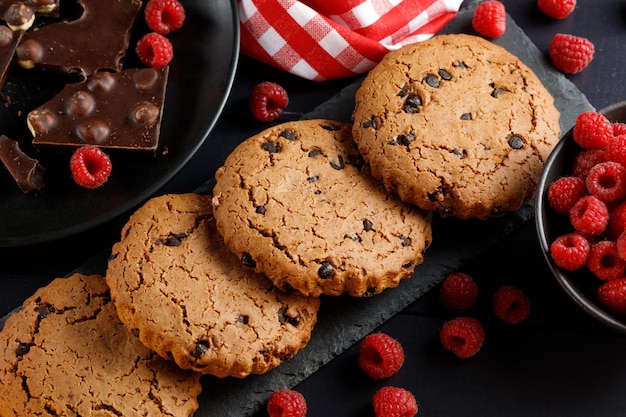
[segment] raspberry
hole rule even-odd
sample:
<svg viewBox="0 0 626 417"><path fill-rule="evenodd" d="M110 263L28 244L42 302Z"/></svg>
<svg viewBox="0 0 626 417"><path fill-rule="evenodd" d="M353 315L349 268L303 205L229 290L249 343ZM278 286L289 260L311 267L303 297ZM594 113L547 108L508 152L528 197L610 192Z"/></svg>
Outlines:
<svg viewBox="0 0 626 417"><path fill-rule="evenodd" d="M417 414L418 410L418 405L414 396L411 392L399 387L387 386L380 389L373 395L372 400L374 412L376 417L411 417Z"/></svg>
<svg viewBox="0 0 626 417"><path fill-rule="evenodd" d="M606 204L596 197L592 195L587 195L577 201L570 211L570 221L575 230L586 236L591 236L598 235L604 231L608 224L609 214Z"/></svg>
<svg viewBox="0 0 626 417"><path fill-rule="evenodd" d="M584 149L603 149L613 139L613 127L611 122L602 114L594 111L589 111L578 114L573 129L573 139L578 145Z"/></svg>
<svg viewBox="0 0 626 417"><path fill-rule="evenodd" d="M307 406L305 398L301 393L294 390L284 389L280 389L272 393L267 402L266 406L269 417L305 417L307 412Z"/></svg>
<svg viewBox="0 0 626 417"><path fill-rule="evenodd" d="M604 162L596 165L590 169L585 181L587 188L590 193L606 203L617 201L626 195L626 168L620 164L615 162Z"/></svg>
<svg viewBox="0 0 626 417"><path fill-rule="evenodd" d="M616 242L604 240L593 245L589 254L586 265L589 270L598 278L605 281L620 278L626 269L626 261L620 258L617 249Z"/></svg>
<svg viewBox="0 0 626 417"><path fill-rule="evenodd" d="M606 162L605 151L601 149L591 149L589 150L585 150L577 153L574 160L572 168L572 175L584 178L586 177L590 169L595 165L601 162Z"/></svg>
<svg viewBox="0 0 626 417"><path fill-rule="evenodd" d="M98 147L92 146L84 146L75 150L70 159L70 168L73 179L79 185L85 188L92 189L99 187L107 181L110 175L112 168L112 164L108 155Z"/></svg>
<svg viewBox="0 0 626 417"><path fill-rule="evenodd" d="M568 177L563 177L558 179L549 186L547 196L549 205L555 212L563 216L568 215L570 210L578 200L587 194L587 189L585 183L582 178L573 176Z"/></svg>
<svg viewBox="0 0 626 417"><path fill-rule="evenodd" d="M445 349L453 353L461 359L465 359L473 356L477 354L481 348L485 337L483 326L477 319L471 317L464 316L457 317L445 323L442 327L439 334L442 345Z"/></svg>
<svg viewBox="0 0 626 417"><path fill-rule="evenodd" d="M493 310L497 318L506 323L511 324L517 324L525 320L530 315L530 301L526 294L522 289L512 286L502 286L495 291L492 301Z"/></svg>
<svg viewBox="0 0 626 417"><path fill-rule="evenodd" d="M585 38L572 35L559 33L553 36L549 46L549 55L555 67L564 73L569 74L574 74L579 72L586 68L593 59L595 49L592 42Z"/></svg>
<svg viewBox="0 0 626 417"><path fill-rule="evenodd" d="M598 288L597 292L599 301L615 314L626 314L626 278L619 278L617 279L611 280L604 283Z"/></svg>
<svg viewBox="0 0 626 417"><path fill-rule="evenodd" d="M472 21L473 29L480 34L487 37L494 38L498 37L504 34L506 30L506 12L504 4L501 2L496 0L481 2L475 9Z"/></svg>
<svg viewBox="0 0 626 417"><path fill-rule="evenodd" d="M360 345L358 360L359 367L372 378L377 379L386 378L391 376L397 372L402 367L405 358L404 351L401 345L397 340L386 334L382 333L376 333L367 336L363 339Z"/></svg>
<svg viewBox="0 0 626 417"><path fill-rule="evenodd" d="M578 233L569 233L557 237L552 243L550 247L550 253L553 260L559 267L569 271L574 271L584 266L590 251L591 246L588 240Z"/></svg>
<svg viewBox="0 0 626 417"><path fill-rule="evenodd" d="M475 304L478 292L478 286L471 276L465 273L460 272L456 272L448 275L442 282L440 287L439 298L442 305L446 310L452 313L459 314L468 312Z"/></svg>
<svg viewBox="0 0 626 417"><path fill-rule="evenodd" d="M279 118L283 111L287 107L289 100L286 90L278 84L273 82L265 81L255 86L251 94L250 101L250 108L254 116L259 120L263 122L270 122Z"/></svg>
<svg viewBox="0 0 626 417"><path fill-rule="evenodd" d="M618 255L621 259L626 260L626 233L622 232L617 238L615 241L617 251Z"/></svg>
<svg viewBox="0 0 626 417"><path fill-rule="evenodd" d="M576 5L576 0L537 0L537 5L540 10L545 14L550 17L557 19L562 19L568 16L574 9Z"/></svg>
<svg viewBox="0 0 626 417"><path fill-rule="evenodd" d="M613 125L613 135L615 136L619 136L625 134L626 134L626 123L618 122L614 122Z"/></svg>
<svg viewBox="0 0 626 417"><path fill-rule="evenodd" d="M147 66L156 68L165 66L169 64L173 57L173 47L170 41L164 36L154 32L152 32L145 35L137 42L135 50L137 56L142 63Z"/></svg>
<svg viewBox="0 0 626 417"><path fill-rule="evenodd" d="M150 30L162 35L166 35L175 30L179 29L183 26L185 18L185 10L182 4L176 0L149 0L144 11L144 18Z"/></svg>
<svg viewBox="0 0 626 417"><path fill-rule="evenodd" d="M611 161L619 163L626 166L626 135L619 135L613 137L607 144L605 148L605 158L607 161Z"/></svg>
<svg viewBox="0 0 626 417"><path fill-rule="evenodd" d="M607 235L611 238L616 238L622 234L626 229L626 202L622 202L610 209L609 217L609 221Z"/></svg>

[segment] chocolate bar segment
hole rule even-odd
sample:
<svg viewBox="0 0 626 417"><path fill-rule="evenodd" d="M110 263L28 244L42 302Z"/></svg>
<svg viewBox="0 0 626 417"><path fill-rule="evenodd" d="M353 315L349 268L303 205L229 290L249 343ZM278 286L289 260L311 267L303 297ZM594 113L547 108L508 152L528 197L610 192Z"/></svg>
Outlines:
<svg viewBox="0 0 626 417"><path fill-rule="evenodd" d="M35 159L28 157L20 148L18 142L11 139L4 135L0 135L0 160L11 175L20 189L25 193L41 189L44 185L43 175L45 170L41 164Z"/></svg>
<svg viewBox="0 0 626 417"><path fill-rule="evenodd" d="M48 102L27 114L27 122L33 136L33 145L38 146L53 146L78 147L88 145L94 145L103 148L155 151L158 145L169 67L160 68L134 68L117 72L99 71L84 81L66 85L58 95Z"/></svg>
<svg viewBox="0 0 626 417"><path fill-rule="evenodd" d="M17 50L17 63L27 69L41 67L69 74L77 74L83 77L91 75L98 70L107 69L114 71L121 70L130 39L131 31L142 4L141 0L77 0L83 11L80 17L76 20L51 23L27 33Z"/></svg>
<svg viewBox="0 0 626 417"><path fill-rule="evenodd" d="M15 32L5 25L0 25L0 88L1 88L5 80L17 46L24 35L24 31L19 31Z"/></svg>

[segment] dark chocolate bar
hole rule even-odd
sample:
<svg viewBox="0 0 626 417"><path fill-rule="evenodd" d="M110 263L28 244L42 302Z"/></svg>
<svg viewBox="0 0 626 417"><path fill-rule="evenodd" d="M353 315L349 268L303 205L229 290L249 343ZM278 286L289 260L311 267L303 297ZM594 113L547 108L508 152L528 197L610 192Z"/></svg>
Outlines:
<svg viewBox="0 0 626 417"><path fill-rule="evenodd" d="M27 33L17 50L17 62L24 68L42 67L70 74L77 74L83 77L91 75L97 70L106 69L117 71L122 69L123 61L129 45L131 30L143 3L139 0L77 0L83 11L77 20L50 23Z"/></svg>
<svg viewBox="0 0 626 417"><path fill-rule="evenodd" d="M103 148L155 151L157 147L166 89L169 67L160 68L134 68L116 72L100 71L80 83L68 84L56 97L27 114L27 123L34 137L33 142L34 146L52 145L70 147L93 145Z"/></svg>

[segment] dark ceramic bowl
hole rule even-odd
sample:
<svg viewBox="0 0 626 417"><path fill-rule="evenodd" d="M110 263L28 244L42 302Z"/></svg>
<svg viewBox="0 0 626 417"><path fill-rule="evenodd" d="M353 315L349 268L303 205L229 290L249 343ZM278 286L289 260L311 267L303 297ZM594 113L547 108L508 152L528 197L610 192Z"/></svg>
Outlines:
<svg viewBox="0 0 626 417"><path fill-rule="evenodd" d="M557 266L553 261L550 254L550 244L560 235L572 231L568 218L554 213L548 203L547 192L551 184L560 177L570 175L574 157L580 151L580 147L573 141L572 130L569 130L555 147L545 165L538 186L537 197L535 203L535 219L538 238L547 263L557 281L565 291L583 310L602 323L618 331L626 333L626 317L613 314L604 307L597 299L597 291L600 281L584 268L575 272L567 271ZM599 111L614 122L626 122L626 100Z"/></svg>

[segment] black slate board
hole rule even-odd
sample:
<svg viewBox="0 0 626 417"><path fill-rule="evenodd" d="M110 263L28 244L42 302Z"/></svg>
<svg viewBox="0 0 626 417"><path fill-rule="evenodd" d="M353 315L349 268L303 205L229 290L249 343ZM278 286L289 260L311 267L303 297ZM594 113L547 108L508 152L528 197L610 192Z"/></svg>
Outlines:
<svg viewBox="0 0 626 417"><path fill-rule="evenodd" d="M272 391L280 388L293 387L417 299L440 282L446 274L459 269L510 233L533 217L533 207L529 202L519 210L496 219L484 220L435 219L433 225L433 243L426 253L425 262L417 267L413 277L402 282L397 288L387 290L373 298L324 297L317 324L310 343L291 360L263 375L253 375L244 379L228 378L222 379L209 376L202 377L203 391L199 399L200 407L194 417L242 417L251 416L261 408ZM507 16L507 32L501 37L493 41L509 50L532 68L555 98L555 104L561 112L561 128L565 133L573 124L578 113L594 109L583 94L565 77L554 69L545 53L539 50L509 16ZM360 83L359 81L348 86L337 95L307 114L305 118L327 118L336 120L349 121L354 104L354 94ZM475 1L460 11L457 17L445 27L442 33L464 33L475 34L471 26L471 19L475 6L481 1ZM81 266L76 270L85 273L101 273L105 271L108 254L104 253L96 257L90 262ZM197 192L210 192L213 185L210 181ZM0 328L4 321L0 319Z"/></svg>

